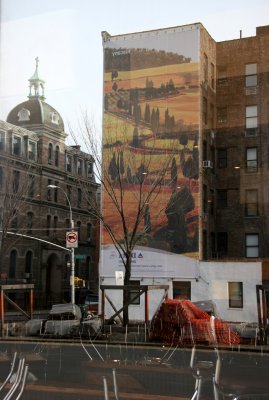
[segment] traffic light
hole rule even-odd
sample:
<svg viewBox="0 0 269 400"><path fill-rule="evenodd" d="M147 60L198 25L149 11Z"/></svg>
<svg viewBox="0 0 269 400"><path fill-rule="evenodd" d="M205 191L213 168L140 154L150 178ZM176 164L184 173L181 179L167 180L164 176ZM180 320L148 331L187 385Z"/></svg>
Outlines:
<svg viewBox="0 0 269 400"><path fill-rule="evenodd" d="M74 284L75 288L84 287L85 285L85 281L82 279L78 277L74 277Z"/></svg>

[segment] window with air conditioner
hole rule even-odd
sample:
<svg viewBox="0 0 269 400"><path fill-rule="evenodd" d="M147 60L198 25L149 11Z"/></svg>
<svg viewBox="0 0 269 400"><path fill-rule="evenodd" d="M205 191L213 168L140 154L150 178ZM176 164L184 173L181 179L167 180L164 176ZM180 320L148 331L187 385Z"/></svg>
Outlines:
<svg viewBox="0 0 269 400"><path fill-rule="evenodd" d="M246 168L247 172L256 172L258 168L257 149L256 147L251 147L253 148L247 148L246 151Z"/></svg>
<svg viewBox="0 0 269 400"><path fill-rule="evenodd" d="M251 63L253 64L246 64L245 67L245 84L246 88L256 87L257 85L257 64L255 63Z"/></svg>

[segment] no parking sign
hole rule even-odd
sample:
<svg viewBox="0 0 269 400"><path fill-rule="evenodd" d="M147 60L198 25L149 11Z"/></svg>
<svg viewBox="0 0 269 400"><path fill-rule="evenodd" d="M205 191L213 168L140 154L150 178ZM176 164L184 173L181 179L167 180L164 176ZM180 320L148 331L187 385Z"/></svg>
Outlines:
<svg viewBox="0 0 269 400"><path fill-rule="evenodd" d="M77 248L78 246L78 235L76 231L69 231L71 232L66 232L66 248Z"/></svg>

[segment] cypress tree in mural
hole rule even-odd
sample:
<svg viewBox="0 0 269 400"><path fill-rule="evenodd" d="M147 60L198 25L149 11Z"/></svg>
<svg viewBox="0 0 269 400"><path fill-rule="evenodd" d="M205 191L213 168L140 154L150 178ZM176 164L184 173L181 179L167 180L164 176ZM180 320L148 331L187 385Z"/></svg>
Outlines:
<svg viewBox="0 0 269 400"><path fill-rule="evenodd" d="M121 176L122 174L123 176L125 171L124 164L123 151L120 151L120 168L119 168Z"/></svg>
<svg viewBox="0 0 269 400"><path fill-rule="evenodd" d="M109 166L109 175L110 175L112 180L116 180L118 177L118 171L116 159L115 152L114 152L111 160Z"/></svg>
<svg viewBox="0 0 269 400"><path fill-rule="evenodd" d="M148 103L147 103L145 107L144 117L144 121L147 123L150 123L150 107Z"/></svg>
<svg viewBox="0 0 269 400"><path fill-rule="evenodd" d="M127 175L126 179L128 184L132 184L133 183L133 179L130 166L127 167L127 172L126 176Z"/></svg>
<svg viewBox="0 0 269 400"><path fill-rule="evenodd" d="M177 182L177 167L175 158L174 156L172 160L171 171L171 178L172 186L176 186Z"/></svg>

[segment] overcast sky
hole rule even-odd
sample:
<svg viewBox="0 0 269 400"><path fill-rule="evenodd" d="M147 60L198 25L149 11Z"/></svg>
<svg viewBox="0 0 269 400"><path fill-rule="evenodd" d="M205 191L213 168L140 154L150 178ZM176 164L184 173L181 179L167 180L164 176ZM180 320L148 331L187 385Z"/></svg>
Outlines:
<svg viewBox="0 0 269 400"><path fill-rule="evenodd" d="M41 78L45 80L45 91L46 101L60 112L65 122L67 131L67 123L78 119L81 111L86 109L95 115L97 122L101 121L102 105L102 83L103 55L101 31L106 31L113 35L142 31L201 22L216 41L239 38L241 29L243 37L254 36L256 26L269 25L269 0L263 0L228 0L224 1L210 0L167 0L163 1L149 0L137 0L133 1L121 0L0 0L1 7L0 66L0 118L5 120L9 111L17 104L26 100L28 95L28 80L34 73L36 56L40 58L39 69Z"/></svg>

